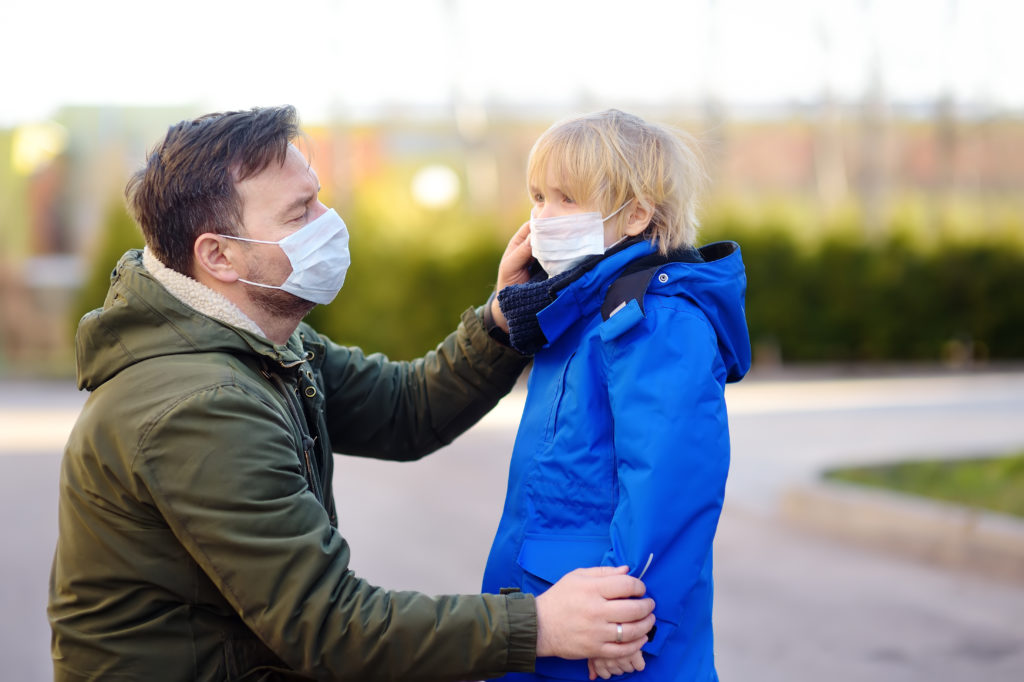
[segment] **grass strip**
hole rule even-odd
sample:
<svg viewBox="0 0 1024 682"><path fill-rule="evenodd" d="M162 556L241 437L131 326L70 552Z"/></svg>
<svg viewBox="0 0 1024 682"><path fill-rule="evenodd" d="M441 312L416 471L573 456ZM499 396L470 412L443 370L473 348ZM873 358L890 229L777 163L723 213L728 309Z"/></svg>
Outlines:
<svg viewBox="0 0 1024 682"><path fill-rule="evenodd" d="M951 460L927 460L838 469L827 472L826 478L851 483L871 486L992 511L1024 517L1024 451L1003 457Z"/></svg>

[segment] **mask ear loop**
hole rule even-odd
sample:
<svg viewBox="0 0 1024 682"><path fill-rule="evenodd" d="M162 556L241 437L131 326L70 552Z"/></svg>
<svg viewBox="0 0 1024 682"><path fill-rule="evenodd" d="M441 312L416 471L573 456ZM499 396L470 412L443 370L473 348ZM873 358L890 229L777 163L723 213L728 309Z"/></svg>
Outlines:
<svg viewBox="0 0 1024 682"><path fill-rule="evenodd" d="M229 235L225 235L217 235L226 238L241 241L253 243L269 244L274 245L279 245L279 241L258 240L258 239L247 238Z"/></svg>
<svg viewBox="0 0 1024 682"><path fill-rule="evenodd" d="M605 218L602 219L602 223L606 222L615 216L628 206L634 199L629 199L621 206ZM631 236L627 234L625 234L614 242L606 247L606 251L620 244Z"/></svg>
<svg viewBox="0 0 1024 682"><path fill-rule="evenodd" d="M619 213L627 206L633 201L633 199L629 199L621 206L613 212L606 217L602 219L602 222L606 222Z"/></svg>
<svg viewBox="0 0 1024 682"><path fill-rule="evenodd" d="M231 235L219 234L221 237L244 242L266 244L275 245L279 245L279 241L271 241L240 237ZM256 282L239 277L238 281L254 286L271 289L281 289L280 286L269 285Z"/></svg>

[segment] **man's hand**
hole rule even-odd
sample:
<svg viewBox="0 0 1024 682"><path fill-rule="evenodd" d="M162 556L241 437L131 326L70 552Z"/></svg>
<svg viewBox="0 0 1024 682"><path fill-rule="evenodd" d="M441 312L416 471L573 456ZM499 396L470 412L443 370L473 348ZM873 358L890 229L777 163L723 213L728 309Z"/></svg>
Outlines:
<svg viewBox="0 0 1024 682"><path fill-rule="evenodd" d="M646 667L642 651L637 651L629 657L617 659L592 658L588 660L589 679L594 681L597 677L608 679L615 675L641 671Z"/></svg>
<svg viewBox="0 0 1024 682"><path fill-rule="evenodd" d="M576 568L536 598L538 625L537 657L556 656L567 659L597 658L606 659L629 658L640 650L647 640L647 634L655 624L653 599L641 598L647 589L641 581L627 575L628 567ZM621 642L617 641L620 623L622 628Z"/></svg>
<svg viewBox="0 0 1024 682"><path fill-rule="evenodd" d="M499 264L496 291L500 291L507 286L524 283L529 280L528 266L532 258L532 251L529 238L530 229L528 221L522 225L513 236L509 242ZM507 333L509 329L507 320L502 313L496 297L491 301L491 314L496 324Z"/></svg>

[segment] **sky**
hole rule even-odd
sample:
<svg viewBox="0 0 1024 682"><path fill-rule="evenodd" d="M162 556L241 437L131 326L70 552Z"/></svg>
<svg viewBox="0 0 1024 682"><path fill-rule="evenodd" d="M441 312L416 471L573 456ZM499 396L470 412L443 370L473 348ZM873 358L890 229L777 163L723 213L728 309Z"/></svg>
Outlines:
<svg viewBox="0 0 1024 682"><path fill-rule="evenodd" d="M1013 0L536 0L178 0L172 3L159 0L6 0L2 14L0 128L46 119L64 105L194 107L205 111L293 103L306 123L337 115L368 119L385 109L442 107L454 98L471 105L489 102L552 108L585 101L612 107L715 99L730 108L819 102L824 92L844 101L857 101L868 89L875 72L887 101L928 106L948 92L959 106L1024 116L1024 42L1017 37L1024 20L1024 3Z"/></svg>

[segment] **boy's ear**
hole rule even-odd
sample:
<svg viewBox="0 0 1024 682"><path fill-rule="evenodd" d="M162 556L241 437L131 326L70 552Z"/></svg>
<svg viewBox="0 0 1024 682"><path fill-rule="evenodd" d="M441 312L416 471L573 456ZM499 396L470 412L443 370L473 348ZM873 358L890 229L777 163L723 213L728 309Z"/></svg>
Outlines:
<svg viewBox="0 0 1024 682"><path fill-rule="evenodd" d="M194 245L194 267L197 277L201 281L201 276L206 275L222 282L228 283L236 281L240 276L235 267L232 257L235 253L232 244L218 235L210 233L205 233L196 238Z"/></svg>
<svg viewBox="0 0 1024 682"><path fill-rule="evenodd" d="M627 222L623 232L629 236L635 236L644 232L650 224L654 211L646 202L640 199L633 199L633 206L628 209Z"/></svg>

